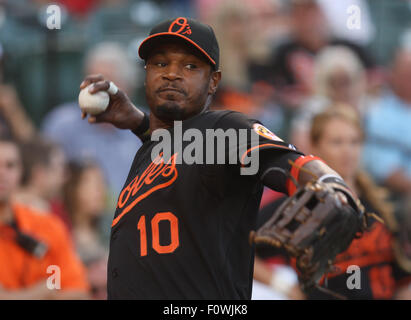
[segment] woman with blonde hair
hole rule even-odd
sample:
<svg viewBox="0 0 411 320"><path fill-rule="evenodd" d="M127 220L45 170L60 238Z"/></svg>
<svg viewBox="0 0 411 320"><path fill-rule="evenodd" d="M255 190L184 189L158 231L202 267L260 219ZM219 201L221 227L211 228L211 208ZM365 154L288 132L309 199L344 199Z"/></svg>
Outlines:
<svg viewBox="0 0 411 320"><path fill-rule="evenodd" d="M360 166L361 156L364 138L364 134L358 114L354 110L346 108L331 108L313 117L310 135L311 151L320 157L342 176L351 189L359 196L367 212L376 214L375 218L369 218L369 227L362 237L353 241L346 251L337 256L335 264L339 271L327 275L328 281L328 288L353 299L390 299L398 295L404 296L409 289L405 287L399 290L398 287L404 277L409 277L397 264L394 257L392 232L396 230L398 226L395 218L393 206L385 200L388 195L387 191L376 185L369 175ZM361 277L357 286L350 282L350 275L349 270L354 270L352 266L356 266ZM317 292L318 297L323 296Z"/></svg>

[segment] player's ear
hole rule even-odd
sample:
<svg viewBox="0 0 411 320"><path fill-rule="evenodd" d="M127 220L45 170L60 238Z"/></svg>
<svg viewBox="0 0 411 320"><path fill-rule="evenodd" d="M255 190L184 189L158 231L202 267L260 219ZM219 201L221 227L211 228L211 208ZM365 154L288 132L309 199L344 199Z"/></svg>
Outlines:
<svg viewBox="0 0 411 320"><path fill-rule="evenodd" d="M212 70L211 72L209 89L208 93L211 95L214 95L217 90L219 82L220 82L221 78L221 71L219 70L216 71Z"/></svg>
<svg viewBox="0 0 411 320"><path fill-rule="evenodd" d="M147 61L144 61L144 69L146 72L147 68ZM144 88L146 85L146 81L144 81ZM146 78L147 74L145 71L145 76Z"/></svg>

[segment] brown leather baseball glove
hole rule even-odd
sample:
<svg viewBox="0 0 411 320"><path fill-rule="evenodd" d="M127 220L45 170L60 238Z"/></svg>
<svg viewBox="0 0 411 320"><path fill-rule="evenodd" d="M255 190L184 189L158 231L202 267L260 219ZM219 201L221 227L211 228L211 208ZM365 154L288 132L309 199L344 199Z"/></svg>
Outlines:
<svg viewBox="0 0 411 320"><path fill-rule="evenodd" d="M280 206L269 220L259 229L250 235L250 241L257 243L267 243L279 247L285 248L290 255L296 258L300 279L303 289L308 289L318 283L324 273L329 272L336 255L347 249L349 245L358 233L364 231L365 221L364 211L361 205L353 205L353 201L349 201L350 204L343 203L337 191L328 184L321 182L312 182L299 189Z"/></svg>

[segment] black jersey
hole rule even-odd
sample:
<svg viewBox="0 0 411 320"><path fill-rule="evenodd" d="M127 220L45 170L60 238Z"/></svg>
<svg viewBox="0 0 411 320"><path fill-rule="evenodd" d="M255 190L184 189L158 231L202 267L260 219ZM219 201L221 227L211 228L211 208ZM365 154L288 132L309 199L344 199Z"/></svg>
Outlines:
<svg viewBox="0 0 411 320"><path fill-rule="evenodd" d="M124 187L119 196L111 231L110 250L108 266L108 299L250 299L253 269L253 249L248 240L250 231L255 227L263 186L257 174L251 175L241 175L239 164L178 163L179 152L172 152L170 158L163 159L160 153L153 161L151 153L153 149L159 142L146 140L136 154ZM293 147L283 142L255 120L250 120L240 113L229 111L206 111L182 122L182 132L192 128L199 129L204 137L208 134L207 129L253 129L258 135L258 146L247 146L246 153L258 150L270 151L273 155L288 153L297 154ZM238 145L229 144L226 150L227 154L234 152ZM182 141L183 150L190 143ZM173 129L168 129L173 137Z"/></svg>

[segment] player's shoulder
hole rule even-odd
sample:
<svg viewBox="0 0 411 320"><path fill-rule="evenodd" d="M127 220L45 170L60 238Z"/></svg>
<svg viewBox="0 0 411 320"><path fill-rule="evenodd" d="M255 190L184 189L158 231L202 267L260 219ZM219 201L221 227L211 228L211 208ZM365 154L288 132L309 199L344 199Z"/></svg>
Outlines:
<svg viewBox="0 0 411 320"><path fill-rule="evenodd" d="M209 110L204 112L193 118L193 125L200 126L202 125L208 128L224 128L222 129L235 128L233 129L240 128L249 127L253 123L258 122L258 120L252 119L240 112L229 110Z"/></svg>
<svg viewBox="0 0 411 320"><path fill-rule="evenodd" d="M232 113L234 111L228 110L206 110L198 115L197 117L199 121L214 121L218 120L227 115Z"/></svg>

